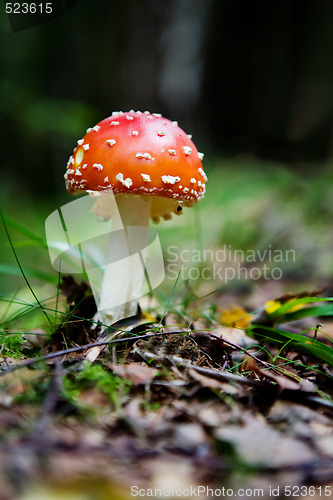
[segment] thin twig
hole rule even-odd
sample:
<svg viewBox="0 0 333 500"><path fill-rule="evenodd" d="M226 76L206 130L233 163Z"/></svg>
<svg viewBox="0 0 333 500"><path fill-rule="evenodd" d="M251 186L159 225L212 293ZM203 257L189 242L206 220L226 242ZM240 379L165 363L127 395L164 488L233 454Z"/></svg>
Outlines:
<svg viewBox="0 0 333 500"><path fill-rule="evenodd" d="M261 364L266 368L276 373L276 374L280 374L279 373L273 366L257 357L249 352L246 348L242 348L242 347L227 340L223 339L223 337L219 337L214 334L210 334L210 336L216 339L225 343L231 347L232 347L236 348L240 350L245 354L252 358L257 362Z"/></svg>
<svg viewBox="0 0 333 500"><path fill-rule="evenodd" d="M18 370L18 369L28 367L34 364L44 361L50 360L59 357L65 356L69 354L83 351L90 348L112 344L134 341L140 340L144 340L148 338L159 336L165 336L175 334L184 334L187 332L181 331L171 332L161 332L136 336L129 337L116 339L112 340L107 340L99 342L91 343L62 350L43 356L36 358L26 360L16 365L5 370L0 371L0 376Z"/></svg>

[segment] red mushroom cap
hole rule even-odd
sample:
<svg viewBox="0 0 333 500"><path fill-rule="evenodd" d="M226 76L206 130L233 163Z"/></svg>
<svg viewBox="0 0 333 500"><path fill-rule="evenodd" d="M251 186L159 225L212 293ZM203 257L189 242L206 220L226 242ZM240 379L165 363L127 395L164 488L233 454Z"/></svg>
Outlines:
<svg viewBox="0 0 333 500"><path fill-rule="evenodd" d="M177 213L178 205L191 206L204 196L207 177L202 167L203 154L198 152L190 137L177 124L155 113L130 111L126 113L116 112L87 131L86 135L80 140L68 162L65 177L67 190L72 194L93 191L104 191L112 189L114 194L132 194L165 198L171 200L160 213L154 214L152 208L152 217L168 216L171 211Z"/></svg>

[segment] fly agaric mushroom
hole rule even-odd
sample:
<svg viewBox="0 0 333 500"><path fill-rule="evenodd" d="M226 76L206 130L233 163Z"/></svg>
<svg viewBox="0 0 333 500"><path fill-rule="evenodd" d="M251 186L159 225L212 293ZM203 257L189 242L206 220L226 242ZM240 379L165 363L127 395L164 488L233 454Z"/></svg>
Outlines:
<svg viewBox="0 0 333 500"><path fill-rule="evenodd" d="M124 227L133 226L148 227L150 216L156 223L161 218L170 219L172 213L179 215L184 207L191 207L204 196L207 177L202 167L203 154L198 152L190 137L177 124L156 113L131 112L116 112L93 127L88 129L85 136L76 143L78 144L68 162L65 177L67 190L72 194L87 192L97 199L93 211L107 220L111 217L108 195L115 196L120 216ZM104 323L111 324L120 319L137 314L137 301L132 297L138 297L137 290L142 285L137 278L130 279L132 272L123 278L110 276L106 270L103 279L99 307ZM111 305L120 301L114 298L120 293L126 297L125 303L115 307ZM147 232L141 230L142 248L144 248Z"/></svg>

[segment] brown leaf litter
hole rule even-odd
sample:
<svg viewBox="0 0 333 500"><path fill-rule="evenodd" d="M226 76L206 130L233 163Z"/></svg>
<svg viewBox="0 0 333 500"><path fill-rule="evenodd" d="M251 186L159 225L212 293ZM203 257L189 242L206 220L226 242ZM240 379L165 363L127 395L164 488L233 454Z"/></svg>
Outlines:
<svg viewBox="0 0 333 500"><path fill-rule="evenodd" d="M3 500L62 497L87 499L130 498L135 488L142 488L148 496L161 490L194 488L198 498L207 498L206 491L196 489L200 486L232 489L234 498L251 498L240 493L240 487L252 492L257 488L263 489L261 498L271 498L272 488L278 488L281 499L285 486L314 485L330 485L333 478L333 439L332 370L292 351L284 351L285 363L273 363L279 352L247 336L242 325L229 318L231 324L209 325L204 319L191 323L173 313L162 318L138 318L137 324L129 325L107 349L101 350L94 364L88 363L83 352L63 351L61 356L45 357L43 363L35 363L15 371L21 360L0 359L1 370L13 369L0 377L0 477ZM84 388L75 385L70 398L67 391L77 376L90 366L97 367L114 386L112 391L96 382L90 383ZM62 332L71 346L77 347L95 339L101 332L91 331L83 314L79 333L77 324ZM81 306L74 284L67 282L67 292L74 309ZM65 346L59 330L48 350L53 355Z"/></svg>

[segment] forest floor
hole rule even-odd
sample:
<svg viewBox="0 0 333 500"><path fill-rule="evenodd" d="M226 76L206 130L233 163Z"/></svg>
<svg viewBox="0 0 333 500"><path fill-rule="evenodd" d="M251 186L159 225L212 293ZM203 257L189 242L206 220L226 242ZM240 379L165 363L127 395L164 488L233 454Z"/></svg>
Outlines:
<svg viewBox="0 0 333 500"><path fill-rule="evenodd" d="M0 314L0 500L117 500L132 498L276 498L299 497L309 499L333 496L333 290L332 245L333 185L331 168L298 173L279 166L234 165L227 162L209 175L209 190L199 210L194 209L158 227L167 272L163 292L156 291L150 299L140 299L141 312L109 329L91 327L96 307L88 284L76 277L59 275L51 269L47 246L41 235L51 207L35 207L35 201L25 202L26 221L16 201L8 200L5 230L0 228L2 247ZM239 265L232 257L239 251L259 250L256 259L240 263L249 273L266 265L281 268L281 279L216 280L196 281L185 275L177 281L172 274L174 261L198 256L192 250L214 249L214 259L220 250L231 250L230 270ZM215 262L190 262L188 273L200 270L200 265L215 266ZM261 258L267 250L284 257L284 262ZM291 248L297 257L287 260Z"/></svg>
<svg viewBox="0 0 333 500"><path fill-rule="evenodd" d="M93 299L85 284L78 284L68 275L62 280L61 293L69 308L65 319L50 340L41 329L22 336L6 334L12 343L3 340L0 369L0 460L1 500L25 499L123 499L137 496L158 498L181 497L283 498L289 496L308 498L331 497L333 482L333 372L329 356L333 334L333 320L329 317L307 317L306 293L293 297L288 295L271 302L265 311L253 315L243 303L254 304L258 299L257 292L249 292L246 300L236 292L218 296L218 303L229 305L210 314L201 315L195 302L166 312L162 315L142 312L108 331L92 330L90 321ZM285 341L264 332L271 313L289 303L289 320L282 329L311 343L309 351L303 343L287 337ZM95 343L94 362L87 361L87 344ZM260 295L268 293L263 283ZM315 355L317 345L322 351Z"/></svg>

